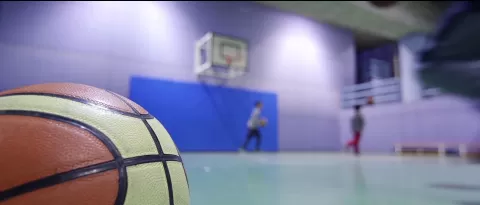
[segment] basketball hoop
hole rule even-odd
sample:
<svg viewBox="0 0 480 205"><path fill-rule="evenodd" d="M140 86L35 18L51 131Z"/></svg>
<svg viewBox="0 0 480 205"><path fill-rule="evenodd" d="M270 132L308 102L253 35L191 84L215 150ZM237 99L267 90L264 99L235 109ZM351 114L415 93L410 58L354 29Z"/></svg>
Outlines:
<svg viewBox="0 0 480 205"><path fill-rule="evenodd" d="M195 42L195 58L194 71L197 76L209 77L229 80L245 75L247 72L248 44L242 39L216 34L209 32L200 39Z"/></svg>
<svg viewBox="0 0 480 205"><path fill-rule="evenodd" d="M225 60L228 68L230 68L233 60L234 59L230 56L225 56Z"/></svg>

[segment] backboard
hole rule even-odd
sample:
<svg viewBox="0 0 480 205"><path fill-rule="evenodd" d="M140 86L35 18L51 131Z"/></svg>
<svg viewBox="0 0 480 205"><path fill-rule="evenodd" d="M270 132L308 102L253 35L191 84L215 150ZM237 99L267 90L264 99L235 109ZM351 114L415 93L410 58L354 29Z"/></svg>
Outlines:
<svg viewBox="0 0 480 205"><path fill-rule="evenodd" d="M242 39L218 34L210 32L196 42L195 53L195 66L194 71L197 76L205 76L216 77L226 79L232 79L243 75L247 72L248 62L248 45L246 41Z"/></svg>

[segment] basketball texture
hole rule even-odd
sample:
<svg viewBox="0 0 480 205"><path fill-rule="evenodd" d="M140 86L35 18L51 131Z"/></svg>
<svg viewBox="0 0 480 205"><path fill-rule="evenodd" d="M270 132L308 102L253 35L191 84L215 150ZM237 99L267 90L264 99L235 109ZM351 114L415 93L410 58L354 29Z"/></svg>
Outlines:
<svg viewBox="0 0 480 205"><path fill-rule="evenodd" d="M174 143L163 126L143 108L126 98L112 92L85 85L64 83L51 83L24 87L0 93L0 205L189 205L189 191L187 179L179 153Z"/></svg>

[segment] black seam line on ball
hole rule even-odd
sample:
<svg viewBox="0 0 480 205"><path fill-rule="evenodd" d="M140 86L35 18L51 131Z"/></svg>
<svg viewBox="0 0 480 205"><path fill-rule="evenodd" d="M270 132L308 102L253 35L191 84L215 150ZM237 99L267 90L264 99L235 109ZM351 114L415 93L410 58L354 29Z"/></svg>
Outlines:
<svg viewBox="0 0 480 205"><path fill-rule="evenodd" d="M64 182L73 180L79 178L112 170L117 169L117 161L110 161L108 162L94 165L66 172L53 175L43 178L29 182L7 190L0 192L0 202L7 200L14 197L40 189L56 185L56 184L60 184Z"/></svg>
<svg viewBox="0 0 480 205"><path fill-rule="evenodd" d="M12 94L9 94L0 96L0 98L2 97L17 96L46 96L50 97L59 98L70 100L84 104L91 105L113 112L118 114L136 118L145 119L151 119L155 118L152 115L148 114L141 114L137 112L133 113L131 113L111 108L108 107L103 104L97 102L79 98L63 95L58 94L42 93L16 93Z"/></svg>
<svg viewBox="0 0 480 205"><path fill-rule="evenodd" d="M168 165L166 161L162 161L166 179L169 195L169 205L174 205L174 197L172 181ZM154 142L158 152L160 156L164 156L165 155L162 148L159 140L156 134L146 119L142 119L142 120L149 132ZM139 114L138 110L137 110L125 100L117 94L113 92L109 91L107 91L114 95L128 105L135 113Z"/></svg>
<svg viewBox="0 0 480 205"><path fill-rule="evenodd" d="M11 110L0 110L0 115L14 115L27 116L38 117L57 121L69 124L80 128L87 131L93 135L103 143L114 157L114 161L113 161L116 166L114 168L118 169L119 175L119 187L115 204L118 205L123 205L126 196L127 180L127 175L126 168L123 164L123 159L119 151L113 142L104 134L100 131L93 127L89 125L79 121L65 117L48 113L39 112L33 111ZM67 180L61 181L54 181L57 179L55 175L51 176L53 181L47 180L41 183L46 183L50 186L66 181ZM12 192L9 194L15 194L17 195L26 193L35 190L27 187L28 188L18 189L23 192ZM79 170L83 170L83 172L93 174L92 170L101 168L100 164L99 167L90 167L90 169L85 168L77 169ZM68 179L69 173L82 173L75 170L71 170L71 171L64 173L63 179ZM8 193L4 195L7 198L13 197L8 195ZM0 196L3 196L4 192L0 192ZM0 197L0 201L2 201L4 197ZM36 187L39 185L28 185ZM107 164L102 166L111 166ZM75 179L74 177L69 180Z"/></svg>
<svg viewBox="0 0 480 205"><path fill-rule="evenodd" d="M0 110L0 115L12 115L27 116L43 118L61 122L69 124L87 131L99 139L107 148L114 157L116 159L121 159L121 155L119 151L114 144L107 136L97 129L89 125L77 120L62 116L54 114L42 112L35 111L15 110Z"/></svg>
<svg viewBox="0 0 480 205"><path fill-rule="evenodd" d="M19 195L59 184L79 178L88 176L112 170L117 169L119 165L117 161L110 161L102 163L57 174L49 176L36 180L21 185L7 190L0 193L0 201L4 201ZM159 162L172 161L181 162L180 157L175 155L166 155L162 156L156 155L148 155L142 156L129 158L125 159L123 167L131 166L148 163ZM119 172L125 172L127 169L123 169ZM123 205L124 201L120 202Z"/></svg>
<svg viewBox="0 0 480 205"><path fill-rule="evenodd" d="M174 205L174 199L173 186L169 169L168 165L166 161L163 161L163 166L167 182L167 185L169 193L169 205Z"/></svg>
<svg viewBox="0 0 480 205"><path fill-rule="evenodd" d="M147 128L155 144L157 150L160 155L163 155L164 153L161 146L160 142L157 137L155 133L149 124L146 119L142 119L142 120L144 124ZM125 100L117 94L113 92L109 91L107 91L114 95L119 99L121 100L131 108L135 113L139 114L138 110L137 110Z"/></svg>
<svg viewBox="0 0 480 205"><path fill-rule="evenodd" d="M128 167L128 166L132 166L142 164L156 162L162 162L169 161L182 162L180 157L176 155L174 155L166 154L161 156L159 155L147 155L129 158L128 158L124 160L124 165Z"/></svg>

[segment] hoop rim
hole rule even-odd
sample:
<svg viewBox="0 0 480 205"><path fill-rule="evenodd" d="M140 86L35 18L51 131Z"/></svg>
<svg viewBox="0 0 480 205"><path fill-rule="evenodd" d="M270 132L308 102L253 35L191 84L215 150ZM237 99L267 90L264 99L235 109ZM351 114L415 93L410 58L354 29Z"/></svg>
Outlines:
<svg viewBox="0 0 480 205"><path fill-rule="evenodd" d="M230 67L233 62L233 57L229 55L225 55L224 57L227 64L227 67Z"/></svg>

